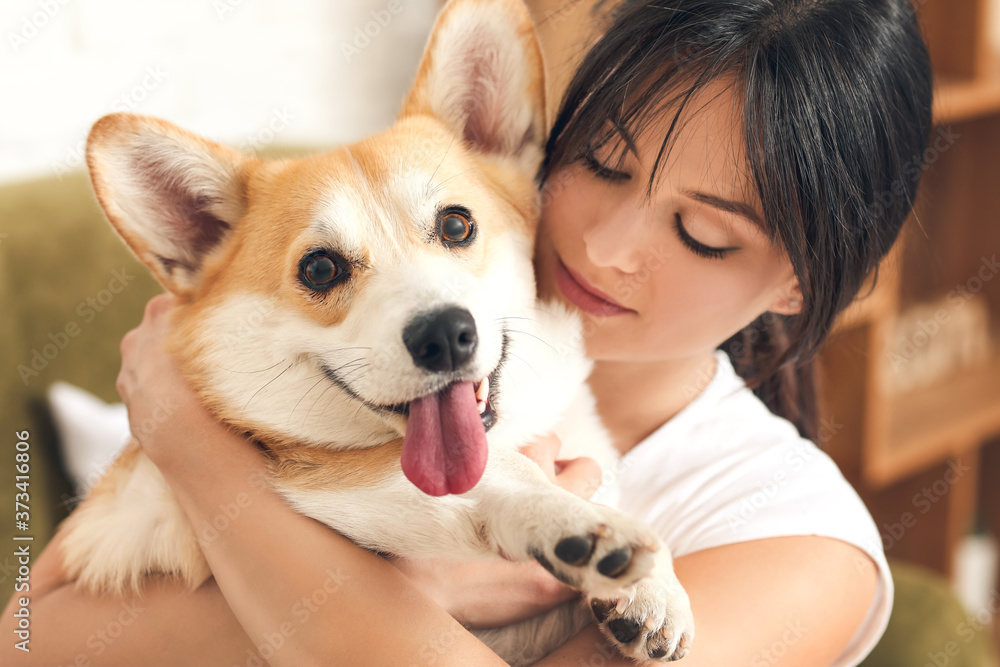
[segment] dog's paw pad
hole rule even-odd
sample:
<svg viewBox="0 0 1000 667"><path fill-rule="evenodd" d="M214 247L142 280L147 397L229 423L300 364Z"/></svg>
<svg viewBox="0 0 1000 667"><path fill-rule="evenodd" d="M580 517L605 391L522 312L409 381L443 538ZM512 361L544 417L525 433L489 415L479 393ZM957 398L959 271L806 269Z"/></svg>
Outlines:
<svg viewBox="0 0 1000 667"><path fill-rule="evenodd" d="M626 618L617 618L607 623L607 628L618 642L627 644L635 640L643 626L639 622Z"/></svg>
<svg viewBox="0 0 1000 667"><path fill-rule="evenodd" d="M597 566L598 571L605 576L611 578L616 578L621 576L628 568L632 561L632 549L628 547L614 550L600 560Z"/></svg>
<svg viewBox="0 0 1000 667"><path fill-rule="evenodd" d="M554 552L557 558L570 565L577 566L585 565L589 560L594 550L596 543L595 536L572 536L561 540L555 547Z"/></svg>
<svg viewBox="0 0 1000 667"><path fill-rule="evenodd" d="M614 642L621 653L637 661L654 660L667 662L681 659L689 653L694 633L694 626L687 595L680 589L664 588L649 580L644 580L638 584L635 595L631 599L619 598L615 600L591 600L591 609L603 633Z"/></svg>
<svg viewBox="0 0 1000 667"><path fill-rule="evenodd" d="M511 541L512 546L503 550L508 553L522 553L536 560L560 581L587 594L588 598L607 599L630 593L636 583L653 571L657 553L664 547L654 530L639 520L613 508L586 502L569 494L558 494L546 504L546 516L528 524L527 530L514 535L525 539L521 546Z"/></svg>

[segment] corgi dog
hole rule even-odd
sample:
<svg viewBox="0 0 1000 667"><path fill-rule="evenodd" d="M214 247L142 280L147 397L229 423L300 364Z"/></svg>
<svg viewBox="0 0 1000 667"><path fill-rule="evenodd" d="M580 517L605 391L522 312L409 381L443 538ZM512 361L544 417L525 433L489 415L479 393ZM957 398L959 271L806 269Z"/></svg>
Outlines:
<svg viewBox="0 0 1000 667"><path fill-rule="evenodd" d="M532 665L594 619L627 657L671 661L688 653L694 629L688 597L675 576L669 551L647 525L609 506L586 501L552 484L517 447L551 432L563 439L562 457L590 456L612 471L617 459L585 381L592 366L583 353L580 317L559 304L538 302L531 263L540 203L536 182L545 134L543 63L530 16L520 0L453 0L442 10L396 124L379 134L319 156L267 162L206 140L156 118L112 114L97 121L87 142L87 161L97 198L116 231L181 304L172 317L169 347L191 387L220 420L263 445L273 474L266 481L299 512L323 522L364 548L401 557L536 560L584 598L513 626L477 631L477 635L511 665ZM107 595L140 592L144 578L154 573L175 577L193 590L211 576L196 534L157 468L133 440L67 520L62 557L67 574L83 591Z"/></svg>

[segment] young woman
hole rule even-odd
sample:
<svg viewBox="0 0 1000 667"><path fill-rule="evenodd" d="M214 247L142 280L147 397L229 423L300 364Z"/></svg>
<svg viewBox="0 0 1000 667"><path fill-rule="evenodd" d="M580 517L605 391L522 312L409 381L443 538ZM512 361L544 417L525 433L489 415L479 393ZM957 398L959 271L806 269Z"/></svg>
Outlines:
<svg viewBox="0 0 1000 667"><path fill-rule="evenodd" d="M931 127L931 78L927 55L908 0L630 0L614 10L590 2L534 5L545 49L557 90L570 79L549 140L536 271L541 296L563 300L583 312L588 354L597 361L590 383L622 459L623 507L656 527L676 555L675 568L692 601L698 631L685 665L856 665L880 638L891 607L892 587L876 527L860 501L826 455L815 446L817 416L807 368L834 322L890 247L914 201L917 181L903 166L922 153ZM130 604L81 597L63 582L51 547L35 565L33 659L3 646L4 664L205 665L349 665L493 665L501 662L460 625L490 626L526 617L573 597L536 565L387 562L288 508L279 497L247 482L266 469L254 446L227 431L200 407L162 348L170 299L157 296L139 328L125 337L119 386L134 425L151 416L159 397L177 405L170 418L141 442L198 526L227 511L232 525L203 547L215 576L192 595L161 583ZM592 625L540 665L624 665ZM597 474L588 461L556 462L558 442L535 444L530 453L556 482L584 494ZM579 64L572 56L594 29L599 36ZM1 629L10 638L10 606Z"/></svg>

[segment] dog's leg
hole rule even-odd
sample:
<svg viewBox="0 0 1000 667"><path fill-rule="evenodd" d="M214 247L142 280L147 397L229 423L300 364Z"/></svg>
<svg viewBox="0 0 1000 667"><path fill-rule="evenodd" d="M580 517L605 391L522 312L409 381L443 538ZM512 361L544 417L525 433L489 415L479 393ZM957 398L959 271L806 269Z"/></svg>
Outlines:
<svg viewBox="0 0 1000 667"><path fill-rule="evenodd" d="M300 512L325 523L364 547L410 558L452 557L467 558L497 555L519 561L537 560L561 580L594 597L607 598L624 594L654 567L653 553L662 547L654 532L641 522L617 510L588 502L550 483L538 466L517 451L498 448L491 451L484 475L475 488L465 494L435 497L422 493L402 475L399 465L399 442L365 450L336 452L307 449L279 453L274 477L278 490Z"/></svg>
<svg viewBox="0 0 1000 667"><path fill-rule="evenodd" d="M484 514L493 522L492 535L509 556L521 556L506 551L514 538L505 534L530 536L527 551L559 579L587 594L602 632L616 644L622 654L638 661L653 659L668 661L680 659L688 653L693 638L694 624L688 596L674 573L670 551L664 544L652 551L647 547L650 531L641 523L615 510L581 500L549 484L535 465L516 452L498 452L497 468L503 468L503 474L525 485L514 496L509 482L494 486L494 480L486 476L470 494L481 494ZM509 628L496 629L483 639L506 659L511 656L530 664L555 649L583 627L588 614L571 604ZM533 638L529 649L519 648L527 635ZM611 563L620 569L617 574L606 564ZM618 585L619 593L606 593ZM540 480L545 486L533 490Z"/></svg>
<svg viewBox="0 0 1000 667"><path fill-rule="evenodd" d="M675 575L669 551L657 552L653 574L637 583L635 590L627 599L591 600L591 608L604 635L615 643L622 654L638 661L644 661L651 658L666 661L679 660L688 654L694 635L694 622L688 596Z"/></svg>
<svg viewBox="0 0 1000 667"><path fill-rule="evenodd" d="M642 522L618 510L589 502L551 484L537 465L516 451L499 449L490 453L490 463L480 483L466 495L476 498L488 533L500 554L514 560L537 560L559 580L594 597L609 598L629 592L633 585L653 569L655 552L664 549L655 533Z"/></svg>
<svg viewBox="0 0 1000 667"><path fill-rule="evenodd" d="M674 574L669 552L662 550L657 552L654 572L636 584L634 593L618 607L618 600L591 600L587 603L575 602L564 604L545 613L506 627L477 630L473 633L512 666L525 667L534 664L554 651L596 619L603 634L612 642L621 654L639 662L645 662L651 659L667 662L681 659L689 652L694 633L694 624L687 595Z"/></svg>
<svg viewBox="0 0 1000 667"><path fill-rule="evenodd" d="M68 531L62 546L64 569L70 580L75 580L78 587L94 595L122 595L141 592L144 577L157 573L178 577L192 591L212 575L188 520L161 473L133 440L115 461L84 501L70 515L61 529Z"/></svg>
<svg viewBox="0 0 1000 667"><path fill-rule="evenodd" d="M637 656L648 647L647 656L663 646L677 650L680 635L691 630L689 601L673 574L670 555L649 527L620 511L588 502L551 484L538 466L515 450L492 449L485 474L474 489L459 496L432 497L421 492L402 475L398 464L398 443L366 450L339 453L309 449L280 453L275 478L278 490L300 512L325 523L364 547L408 558L489 558L498 555L517 561L537 560L561 580L584 592L589 598L617 600L621 595L634 601L622 618L658 621L657 633L622 643L624 654ZM563 608L509 628L500 628L484 635L493 649L511 664L530 664L567 640L590 612ZM627 622L609 614L604 621L605 632L613 633ZM531 646L521 646L529 636Z"/></svg>
<svg viewBox="0 0 1000 667"><path fill-rule="evenodd" d="M594 620L591 611L581 602L575 601L558 606L547 612L505 627L473 630L472 633L512 667L527 667L534 664L560 647Z"/></svg>

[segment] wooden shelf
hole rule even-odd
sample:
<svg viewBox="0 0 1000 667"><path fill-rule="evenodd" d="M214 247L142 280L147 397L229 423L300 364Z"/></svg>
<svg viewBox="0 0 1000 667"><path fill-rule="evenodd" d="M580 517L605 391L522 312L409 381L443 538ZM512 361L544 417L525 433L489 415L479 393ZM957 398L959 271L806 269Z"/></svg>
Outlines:
<svg viewBox="0 0 1000 667"><path fill-rule="evenodd" d="M870 450L865 472L866 479L876 486L884 486L973 448L986 437L1000 430L1000 355L994 354L992 362L981 368L964 370L931 386L888 399L888 440L884 446Z"/></svg>
<svg viewBox="0 0 1000 667"><path fill-rule="evenodd" d="M938 83L935 92L934 114L935 122L940 125L971 120L987 115L1000 114L1000 78L957 80L945 80Z"/></svg>
<svg viewBox="0 0 1000 667"><path fill-rule="evenodd" d="M918 208L903 233L908 237L898 264L876 290L844 311L820 360L822 414L839 428L822 443L866 503L882 533L887 555L927 566L950 576L956 547L978 516L996 537L1000 535L1000 347L995 340L993 361L936 381L930 386L898 395L888 395L890 351L898 344L896 326L901 309L946 299L945 316L961 306L963 296L977 295L991 312L993 336L1000 334L1000 276L981 258L1000 249L1000 190L996 183L1000 169L1000 48L990 31L998 0L920 0L916 4L935 73L934 120L939 132L953 124L959 125L944 148L933 135L921 179ZM935 494L926 506L917 507L914 499L930 490ZM911 346L919 351L924 343L911 336ZM961 464L963 474L955 478L954 466ZM901 525L909 515L917 523Z"/></svg>

